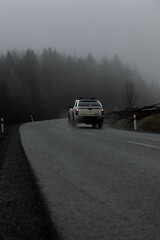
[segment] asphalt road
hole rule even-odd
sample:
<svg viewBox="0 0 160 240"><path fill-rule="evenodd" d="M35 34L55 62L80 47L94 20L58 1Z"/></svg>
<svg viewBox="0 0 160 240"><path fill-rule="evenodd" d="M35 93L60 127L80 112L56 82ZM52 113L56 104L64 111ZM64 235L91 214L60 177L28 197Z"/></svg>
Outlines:
<svg viewBox="0 0 160 240"><path fill-rule="evenodd" d="M52 218L58 231L65 240L125 240L137 239L140 240L156 240L160 239L160 135L111 129L106 127L102 129L93 129L90 127L79 127L76 129L69 129L66 119L48 121L31 123L23 125L20 129L22 143L31 165L38 179L39 185L52 213Z"/></svg>

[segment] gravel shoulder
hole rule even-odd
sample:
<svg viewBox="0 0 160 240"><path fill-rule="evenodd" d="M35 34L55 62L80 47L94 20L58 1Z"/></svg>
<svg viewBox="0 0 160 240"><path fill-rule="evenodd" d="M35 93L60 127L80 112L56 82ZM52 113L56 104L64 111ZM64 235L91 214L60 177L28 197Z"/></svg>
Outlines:
<svg viewBox="0 0 160 240"><path fill-rule="evenodd" d="M9 128L7 133L3 139L0 144L0 239L11 240L20 240L18 239L29 240L27 239L34 240L59 240L61 239L58 235L51 220L50 214L47 207L43 197L38 186L36 178L33 173L31 169L28 161L21 145L19 133L19 126L14 126Z"/></svg>

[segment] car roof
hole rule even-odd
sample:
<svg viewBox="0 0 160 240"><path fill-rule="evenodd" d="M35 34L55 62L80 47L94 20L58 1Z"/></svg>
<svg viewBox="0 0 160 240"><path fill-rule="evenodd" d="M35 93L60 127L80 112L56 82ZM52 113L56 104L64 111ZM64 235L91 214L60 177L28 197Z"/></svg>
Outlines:
<svg viewBox="0 0 160 240"><path fill-rule="evenodd" d="M97 99L91 98L87 98L89 99L86 98L84 99L78 99L78 101L90 101L94 102L95 101L99 101Z"/></svg>

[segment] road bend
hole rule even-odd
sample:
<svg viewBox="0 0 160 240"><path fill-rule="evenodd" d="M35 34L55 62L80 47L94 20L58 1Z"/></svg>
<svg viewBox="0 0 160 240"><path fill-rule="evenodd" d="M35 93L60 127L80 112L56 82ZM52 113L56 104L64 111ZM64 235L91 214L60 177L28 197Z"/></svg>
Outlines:
<svg viewBox="0 0 160 240"><path fill-rule="evenodd" d="M52 219L58 231L65 240L137 240L155 240L160 238L160 135L112 129L107 127L100 129L93 129L92 127L83 125L75 129L68 127L66 119L59 119L55 120L45 121L25 124L20 128L21 140L25 151L31 166L37 178L38 183L51 211Z"/></svg>

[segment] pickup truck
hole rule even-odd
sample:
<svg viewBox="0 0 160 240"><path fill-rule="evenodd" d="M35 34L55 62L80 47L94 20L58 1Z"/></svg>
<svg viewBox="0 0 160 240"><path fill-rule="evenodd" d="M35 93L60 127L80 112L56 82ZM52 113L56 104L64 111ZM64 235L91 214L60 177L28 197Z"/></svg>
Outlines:
<svg viewBox="0 0 160 240"><path fill-rule="evenodd" d="M87 124L91 124L93 128L97 125L98 125L98 128L102 128L103 126L104 117L103 114L104 112L103 107L99 100L93 99L78 99L74 101L73 107L70 108L68 114L68 120L69 124L73 127L76 127L78 123L79 124L83 123Z"/></svg>

